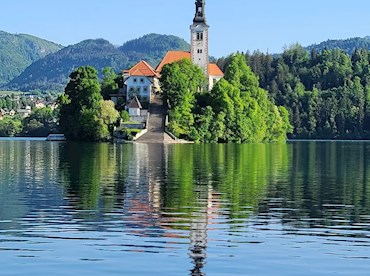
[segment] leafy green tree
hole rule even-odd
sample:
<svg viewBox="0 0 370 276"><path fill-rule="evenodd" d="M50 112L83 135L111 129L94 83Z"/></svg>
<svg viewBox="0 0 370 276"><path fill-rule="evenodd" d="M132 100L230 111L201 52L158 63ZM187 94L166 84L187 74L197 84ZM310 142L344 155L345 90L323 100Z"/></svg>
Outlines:
<svg viewBox="0 0 370 276"><path fill-rule="evenodd" d="M23 120L23 135L28 136L40 137L44 137L51 133L54 133L58 131L58 124L57 126L58 121L57 112L48 107L43 107L45 108L35 109L31 114L31 115Z"/></svg>
<svg viewBox="0 0 370 276"><path fill-rule="evenodd" d="M59 97L60 111L60 126L67 139L71 140L90 141L100 141L109 139L110 135L109 130L109 126L111 122L118 119L118 112L113 112L109 109L113 104L106 104L103 100L97 72L93 67L88 66L86 67L80 67L70 75L70 81L67 86L63 95ZM101 116L104 112L107 116Z"/></svg>
<svg viewBox="0 0 370 276"><path fill-rule="evenodd" d="M118 85L116 81L117 80L117 76L113 69L114 68L107 67L103 69L103 78L101 86L102 92L101 90L104 100L110 100L110 94L113 94L118 92Z"/></svg>
<svg viewBox="0 0 370 276"><path fill-rule="evenodd" d="M178 136L185 136L189 135L190 131L194 124L194 110L196 101L195 94L200 93L205 86L205 76L202 70L197 66L192 64L190 60L184 59L177 62L164 66L161 73L162 75L160 81L162 86L163 96L164 100L168 102L169 106L169 114L170 122L168 126L173 133Z"/></svg>
<svg viewBox="0 0 370 276"><path fill-rule="evenodd" d="M283 108L278 108L268 96L267 92L259 87L258 78L246 63L245 56L240 53L229 57L225 78L218 81L210 93L203 93L200 88L202 78L196 78L202 74L195 73L200 70L188 61L183 61L164 68L164 73L161 80L165 97L168 101L170 106L169 116L170 120L169 128L176 136L183 137L198 142L232 142L237 143L256 142L285 141L287 132L291 131L287 110Z"/></svg>
<svg viewBox="0 0 370 276"><path fill-rule="evenodd" d="M6 117L2 120L0 120L0 136L3 137L12 137L16 136L22 132L22 122L19 120L8 117Z"/></svg>
<svg viewBox="0 0 370 276"><path fill-rule="evenodd" d="M115 124L120 117L120 116L119 112L115 109L115 106L113 101L107 100L109 101L101 101L100 104L100 116L102 119L104 124L108 126L110 128Z"/></svg>
<svg viewBox="0 0 370 276"><path fill-rule="evenodd" d="M120 112L120 116L123 122L128 122L130 119L129 113L125 110L123 110Z"/></svg>
<svg viewBox="0 0 370 276"><path fill-rule="evenodd" d="M354 48L343 51L338 49L310 48L310 52L298 45L293 45L285 50L281 55L272 56L258 52L252 54L246 53L245 59L260 81L261 87L268 91L268 97L273 98L274 103L279 106L284 106L289 113L289 120L294 128L291 138L352 139L359 139L370 138L369 86L370 82L370 57L368 49ZM239 85L240 94L244 102L249 101L252 107L254 102L247 97L249 97L257 101L259 109L251 109L262 113L251 113L256 114L265 114L266 123L266 137L270 137L271 124L274 112L270 105L263 99L265 94L258 89L253 91L243 81L243 70L238 69L243 67L241 58L235 60L235 54L219 60L219 64L227 71L225 77L228 81ZM259 130L261 135L264 127L255 130L252 123L250 128L254 134ZM253 79L244 74L244 78L253 83ZM346 45L348 41L342 43Z"/></svg>

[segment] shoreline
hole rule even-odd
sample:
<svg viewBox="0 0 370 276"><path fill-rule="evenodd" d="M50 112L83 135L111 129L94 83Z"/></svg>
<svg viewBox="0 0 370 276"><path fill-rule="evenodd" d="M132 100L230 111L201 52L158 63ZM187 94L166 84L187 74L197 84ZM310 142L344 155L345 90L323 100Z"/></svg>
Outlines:
<svg viewBox="0 0 370 276"><path fill-rule="evenodd" d="M321 143L325 142L330 143L336 142L341 143L348 142L353 143L357 143L370 142L370 140L364 140L366 139L361 140L353 139L344 140L324 139L287 139L286 143L307 142L317 142ZM47 137L0 137L0 142L3 141L41 141L50 142L48 141L47 141ZM191 142L182 140L178 140L171 143L163 143L166 144L194 144L194 142ZM142 142L130 141L124 141L120 140L121 143L134 144L143 144ZM264 144L275 144L273 143L261 143ZM162 144L160 143L150 143L153 144ZM96 142L99 143L107 143L105 142ZM245 143L248 144L254 144L252 143ZM111 143L115 144L115 141ZM83 143L85 142L81 141L79 141ZM63 142L67 142L69 141L65 141ZM218 143L221 144L223 143Z"/></svg>

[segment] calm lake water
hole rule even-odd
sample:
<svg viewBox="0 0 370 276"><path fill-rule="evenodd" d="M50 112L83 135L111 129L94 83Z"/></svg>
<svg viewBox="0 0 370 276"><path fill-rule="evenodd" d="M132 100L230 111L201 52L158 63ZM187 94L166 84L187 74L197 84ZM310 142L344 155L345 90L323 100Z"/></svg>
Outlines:
<svg viewBox="0 0 370 276"><path fill-rule="evenodd" d="M0 275L236 275L370 275L370 142L293 142L283 145L130 145L55 143L39 141L3 141L0 145Z"/></svg>

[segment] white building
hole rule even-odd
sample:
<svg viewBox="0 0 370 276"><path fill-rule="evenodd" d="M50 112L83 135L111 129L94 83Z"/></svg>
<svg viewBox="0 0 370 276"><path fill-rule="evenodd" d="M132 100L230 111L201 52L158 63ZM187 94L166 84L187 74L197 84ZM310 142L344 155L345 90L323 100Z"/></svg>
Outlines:
<svg viewBox="0 0 370 276"><path fill-rule="evenodd" d="M129 70L124 71L124 83L126 87L126 102L130 102L135 96L139 98L141 102L145 102L150 103L151 101L151 95L156 92L160 90L159 86L159 82L158 80L159 76L155 70L145 61L141 61Z"/></svg>
<svg viewBox="0 0 370 276"><path fill-rule="evenodd" d="M141 104L137 97L138 96L134 96L134 97L128 106L128 111L130 116L140 116L141 114L142 105Z"/></svg>
<svg viewBox="0 0 370 276"><path fill-rule="evenodd" d="M206 22L205 11L205 1L196 1L196 10L192 25L190 26L191 34L191 56L192 62L200 67L208 77L209 56L208 45L208 35L209 27Z"/></svg>

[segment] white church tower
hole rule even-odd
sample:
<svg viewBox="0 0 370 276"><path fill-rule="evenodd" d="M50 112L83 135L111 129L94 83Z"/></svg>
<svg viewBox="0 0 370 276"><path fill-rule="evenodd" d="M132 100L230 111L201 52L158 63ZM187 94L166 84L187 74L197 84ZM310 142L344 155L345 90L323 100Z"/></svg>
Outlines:
<svg viewBox="0 0 370 276"><path fill-rule="evenodd" d="M190 27L191 31L191 56L192 62L202 68L207 77L209 74L209 62L208 39L208 33L209 27L206 22L205 9L205 0L197 0L195 3L196 7L196 11L193 23Z"/></svg>

